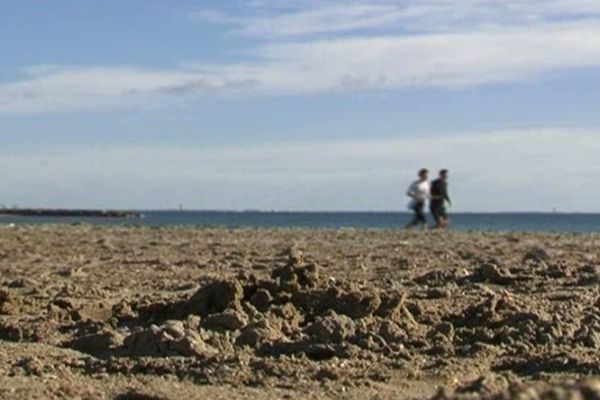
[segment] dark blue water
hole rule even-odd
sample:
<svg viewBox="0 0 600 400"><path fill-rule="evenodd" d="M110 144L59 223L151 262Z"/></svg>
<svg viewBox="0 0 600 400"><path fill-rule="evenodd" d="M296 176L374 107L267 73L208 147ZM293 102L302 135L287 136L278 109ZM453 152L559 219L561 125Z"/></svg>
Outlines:
<svg viewBox="0 0 600 400"><path fill-rule="evenodd" d="M12 217L0 216L0 224L14 223L19 224L59 223L67 224L82 223L109 225L189 226L240 228L241 227L314 228L336 229L341 228L401 229L409 220L412 215L405 213L379 212L227 212L205 211L144 211L144 218L139 219L83 218ZM452 214L451 228L455 230L525 231L580 232L600 232L600 214L516 213L486 214L480 213Z"/></svg>

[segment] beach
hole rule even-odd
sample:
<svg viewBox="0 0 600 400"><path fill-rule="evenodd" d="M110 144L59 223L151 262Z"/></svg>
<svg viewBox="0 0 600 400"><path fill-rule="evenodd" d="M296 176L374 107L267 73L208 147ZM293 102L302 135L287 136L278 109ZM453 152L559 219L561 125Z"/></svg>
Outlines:
<svg viewBox="0 0 600 400"><path fill-rule="evenodd" d="M585 379L600 374L600 235L502 232L434 232L341 229L335 230L287 229L200 229L188 227L115 227L83 225L7 225L0 228L0 398L7 399L96 399L295 398L375 399L484 398L500 393L505 398L528 398L523 393L600 394L600 384Z"/></svg>

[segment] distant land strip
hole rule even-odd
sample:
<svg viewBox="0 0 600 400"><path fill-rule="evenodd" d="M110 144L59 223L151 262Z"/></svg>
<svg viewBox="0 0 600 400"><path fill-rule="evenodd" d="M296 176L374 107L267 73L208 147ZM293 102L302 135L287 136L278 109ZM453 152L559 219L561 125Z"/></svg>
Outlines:
<svg viewBox="0 0 600 400"><path fill-rule="evenodd" d="M13 208L8 209L4 208L0 210L0 216L19 216L42 217L79 217L102 218L138 218L143 217L141 213L130 211L104 210L86 210L64 209L47 209Z"/></svg>

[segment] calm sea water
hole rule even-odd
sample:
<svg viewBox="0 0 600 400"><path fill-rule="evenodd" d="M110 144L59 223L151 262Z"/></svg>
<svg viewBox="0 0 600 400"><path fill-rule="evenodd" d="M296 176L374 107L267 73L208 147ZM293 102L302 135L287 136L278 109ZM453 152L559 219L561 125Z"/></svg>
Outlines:
<svg viewBox="0 0 600 400"><path fill-rule="evenodd" d="M143 213L145 218L135 219L71 218L22 217L8 217L0 216L0 224L83 223L106 225L193 226L239 228L237 227L318 228L336 229L341 228L401 229L409 220L412 215L405 213L379 212L227 212L205 211L149 211ZM515 213L486 214L482 213L452 214L452 230L526 231L583 232L600 232L600 214Z"/></svg>

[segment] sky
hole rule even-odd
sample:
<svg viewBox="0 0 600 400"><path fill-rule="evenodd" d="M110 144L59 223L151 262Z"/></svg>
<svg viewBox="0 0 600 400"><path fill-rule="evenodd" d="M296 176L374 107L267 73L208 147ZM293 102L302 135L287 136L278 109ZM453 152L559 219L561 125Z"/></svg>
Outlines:
<svg viewBox="0 0 600 400"><path fill-rule="evenodd" d="M0 204L36 207L168 209L172 208L236 210L406 210L406 189L420 168L450 169L453 211L535 211L600 212L600 185L595 184L600 168L600 7L598 0L206 0L202 1L114 0L5 0L0 7Z"/></svg>

